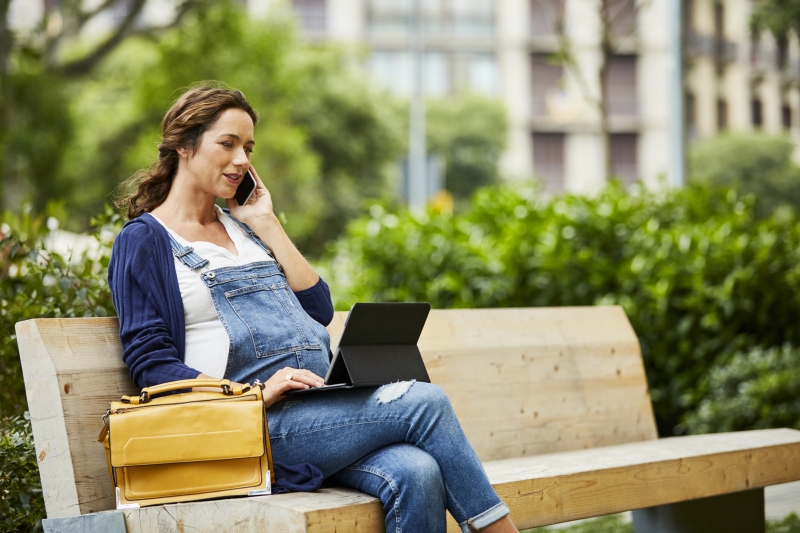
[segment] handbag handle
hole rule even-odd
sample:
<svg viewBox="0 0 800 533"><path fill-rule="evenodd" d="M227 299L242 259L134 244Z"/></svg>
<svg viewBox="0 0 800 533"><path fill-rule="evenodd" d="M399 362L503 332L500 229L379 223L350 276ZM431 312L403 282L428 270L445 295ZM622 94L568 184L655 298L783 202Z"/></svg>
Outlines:
<svg viewBox="0 0 800 533"><path fill-rule="evenodd" d="M252 387L248 384L240 384L232 385L230 380L226 379L217 380L211 379L187 379L176 381L168 382L154 386L143 388L140 396L123 396L121 400L122 402L136 405L149 402L152 396L172 391L197 387L210 387L222 389L223 394L231 396L237 396L249 391Z"/></svg>

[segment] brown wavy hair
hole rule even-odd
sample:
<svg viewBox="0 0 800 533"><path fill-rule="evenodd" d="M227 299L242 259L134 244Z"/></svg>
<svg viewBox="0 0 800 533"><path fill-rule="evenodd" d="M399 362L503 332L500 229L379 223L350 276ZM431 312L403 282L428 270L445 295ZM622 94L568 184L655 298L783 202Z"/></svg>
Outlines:
<svg viewBox="0 0 800 533"><path fill-rule="evenodd" d="M128 219L133 219L156 208L164 202L169 192L178 167L178 148L189 148L195 154L202 136L217 120L224 110L235 108L247 112L256 126L258 116L241 91L229 88L217 82L202 82L184 92L174 103L166 114L162 122L162 134L158 149L158 160L148 169L139 171L124 182L115 202L118 208L127 208Z"/></svg>

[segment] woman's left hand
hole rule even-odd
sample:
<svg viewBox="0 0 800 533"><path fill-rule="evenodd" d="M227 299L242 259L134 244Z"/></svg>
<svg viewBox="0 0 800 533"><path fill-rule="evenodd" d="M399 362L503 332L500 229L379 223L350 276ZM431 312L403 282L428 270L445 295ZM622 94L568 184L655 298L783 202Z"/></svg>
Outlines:
<svg viewBox="0 0 800 533"><path fill-rule="evenodd" d="M239 220L252 226L260 220L268 220L275 217L271 195L253 166L251 165L249 170L255 179L256 183L256 189L251 196L247 203L241 206L237 204L234 198L230 198L226 199L226 204L233 216Z"/></svg>

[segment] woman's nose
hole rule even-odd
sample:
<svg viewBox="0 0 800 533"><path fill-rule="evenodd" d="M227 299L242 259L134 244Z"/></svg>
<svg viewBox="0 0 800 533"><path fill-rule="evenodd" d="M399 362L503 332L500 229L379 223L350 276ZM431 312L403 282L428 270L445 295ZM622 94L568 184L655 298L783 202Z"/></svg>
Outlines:
<svg viewBox="0 0 800 533"><path fill-rule="evenodd" d="M245 165L249 166L249 159L245 150L242 149L237 151L236 155L233 161L235 165L243 166Z"/></svg>

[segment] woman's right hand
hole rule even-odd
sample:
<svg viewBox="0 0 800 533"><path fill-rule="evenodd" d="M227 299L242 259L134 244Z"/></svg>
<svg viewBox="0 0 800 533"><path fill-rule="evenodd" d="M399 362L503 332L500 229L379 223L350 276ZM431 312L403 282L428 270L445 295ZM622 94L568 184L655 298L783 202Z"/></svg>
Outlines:
<svg viewBox="0 0 800 533"><path fill-rule="evenodd" d="M311 387L319 387L323 385L323 379L315 374L307 370L286 367L274 373L266 383L262 392L264 404L267 408L283 398L285 392L295 389L307 389Z"/></svg>

